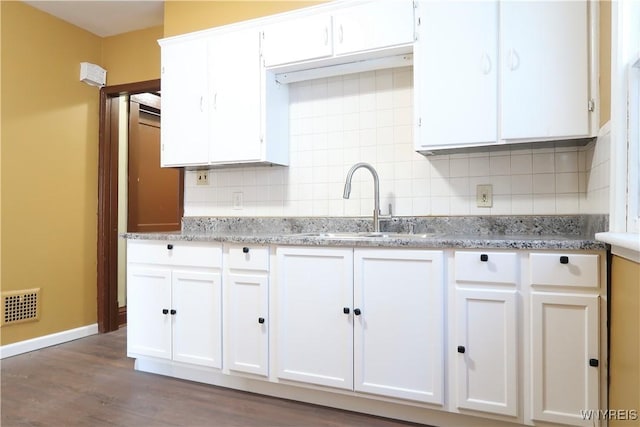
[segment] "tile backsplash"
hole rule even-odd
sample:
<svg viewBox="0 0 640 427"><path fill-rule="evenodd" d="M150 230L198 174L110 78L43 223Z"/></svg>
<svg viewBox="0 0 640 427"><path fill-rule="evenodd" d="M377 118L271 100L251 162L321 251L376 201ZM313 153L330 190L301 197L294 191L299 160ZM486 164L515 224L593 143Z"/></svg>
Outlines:
<svg viewBox="0 0 640 427"><path fill-rule="evenodd" d="M413 87L411 66L290 84L290 167L243 167L210 170L208 186L196 186L196 171L185 172L185 216L370 216L373 209L373 186L371 174L365 170L355 171L350 200L341 198L348 168L360 161L371 163L379 174L382 215L388 214L391 205L393 215L406 216L447 215L511 215L608 213L609 181L609 132L584 147L539 148L529 143L512 148L492 147L480 152L425 157L413 151ZM493 208L477 208L475 194L477 184L493 184ZM234 206L234 196L241 192L242 207Z"/></svg>

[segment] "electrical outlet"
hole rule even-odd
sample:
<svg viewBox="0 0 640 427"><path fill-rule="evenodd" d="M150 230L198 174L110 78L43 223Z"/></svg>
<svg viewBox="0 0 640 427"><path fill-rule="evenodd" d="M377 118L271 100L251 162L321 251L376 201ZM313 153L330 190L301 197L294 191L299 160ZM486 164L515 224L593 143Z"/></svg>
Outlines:
<svg viewBox="0 0 640 427"><path fill-rule="evenodd" d="M241 192L234 192L232 195L232 208L238 210L244 209L243 208L243 193Z"/></svg>
<svg viewBox="0 0 640 427"><path fill-rule="evenodd" d="M197 171L196 184L199 185L209 185L208 175L208 171L206 170L199 170Z"/></svg>
<svg viewBox="0 0 640 427"><path fill-rule="evenodd" d="M492 207L492 184L482 184L477 186L477 192L476 196L477 200L477 207Z"/></svg>

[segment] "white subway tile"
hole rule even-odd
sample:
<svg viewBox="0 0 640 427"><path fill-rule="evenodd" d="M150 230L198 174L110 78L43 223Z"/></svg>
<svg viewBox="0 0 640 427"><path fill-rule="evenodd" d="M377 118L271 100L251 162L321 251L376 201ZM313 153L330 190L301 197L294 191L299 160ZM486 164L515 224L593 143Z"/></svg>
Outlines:
<svg viewBox="0 0 640 427"><path fill-rule="evenodd" d="M534 152L532 156L533 160L533 174L551 173L555 172L555 153L553 152L548 153Z"/></svg>
<svg viewBox="0 0 640 427"><path fill-rule="evenodd" d="M545 173L543 174L533 174L533 190L534 194L555 194L555 174L551 173Z"/></svg>

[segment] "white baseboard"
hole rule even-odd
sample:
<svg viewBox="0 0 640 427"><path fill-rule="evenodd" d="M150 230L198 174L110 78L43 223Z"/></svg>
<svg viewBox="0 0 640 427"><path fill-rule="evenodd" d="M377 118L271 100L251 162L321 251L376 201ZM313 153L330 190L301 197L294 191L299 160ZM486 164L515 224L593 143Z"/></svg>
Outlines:
<svg viewBox="0 0 640 427"><path fill-rule="evenodd" d="M51 346L71 341L93 335L98 333L98 323L48 335L6 345L0 347L0 359L2 359L21 354Z"/></svg>

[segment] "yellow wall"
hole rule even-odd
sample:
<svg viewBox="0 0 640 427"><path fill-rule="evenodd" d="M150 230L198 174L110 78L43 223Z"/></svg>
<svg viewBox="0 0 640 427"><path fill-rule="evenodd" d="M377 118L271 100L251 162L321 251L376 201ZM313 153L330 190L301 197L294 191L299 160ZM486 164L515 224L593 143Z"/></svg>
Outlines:
<svg viewBox="0 0 640 427"><path fill-rule="evenodd" d="M3 291L41 287L41 321L3 327L0 331L2 345L95 323L96 319L96 227L99 90L79 81L80 61L100 63L101 45L100 38L22 3L2 1L1 31L2 35L2 163L1 196L2 200L1 285Z"/></svg>
<svg viewBox="0 0 640 427"><path fill-rule="evenodd" d="M610 390L610 409L636 410L640 411L640 264L615 256L612 261L611 296L611 337L610 370L611 379ZM635 424L628 421L611 421L610 426Z"/></svg>
<svg viewBox="0 0 640 427"><path fill-rule="evenodd" d="M104 68L108 70L107 75L107 85L114 85L156 79L160 79L160 49L157 40L163 37L163 26L150 28L109 37L103 39L103 45L102 60Z"/></svg>
<svg viewBox="0 0 640 427"><path fill-rule="evenodd" d="M318 4L323 2L319 1L248 1L241 0L231 1L190 1L170 0L165 2L164 15L164 36L167 37L208 28L260 17Z"/></svg>

